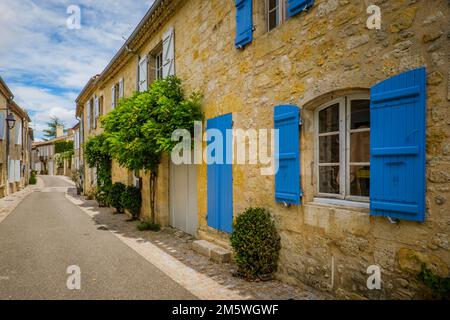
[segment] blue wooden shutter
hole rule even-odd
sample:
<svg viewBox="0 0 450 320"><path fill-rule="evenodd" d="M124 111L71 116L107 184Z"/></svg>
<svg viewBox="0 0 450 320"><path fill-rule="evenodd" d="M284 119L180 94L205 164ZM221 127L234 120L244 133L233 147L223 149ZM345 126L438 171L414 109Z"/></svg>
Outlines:
<svg viewBox="0 0 450 320"><path fill-rule="evenodd" d="M425 221L425 176L426 92L426 68L419 68L388 79L371 88L371 179L370 183L371 215L418 221Z"/></svg>
<svg viewBox="0 0 450 320"><path fill-rule="evenodd" d="M207 129L217 129L222 133L223 141L223 149L215 152L223 152L222 157L224 163L215 163L207 165L207 200L208 208L207 221L209 226L222 231L232 233L233 213L233 198L232 175L232 164L226 160L232 160L232 132L227 130L232 129L232 114L227 114L222 116L207 120Z"/></svg>
<svg viewBox="0 0 450 320"><path fill-rule="evenodd" d="M288 0L287 3L287 9L288 17L291 17L299 13L304 10L309 8L313 6L314 2L314 0Z"/></svg>
<svg viewBox="0 0 450 320"><path fill-rule="evenodd" d="M247 44L252 42L253 29L252 8L252 0L236 0L236 33L235 44L236 48L242 48Z"/></svg>
<svg viewBox="0 0 450 320"><path fill-rule="evenodd" d="M281 106L276 106L274 112L274 127L279 130L279 141L277 157L279 161L279 168L275 178L275 196L276 202L294 204L300 204L301 193L300 178L299 142L299 108L296 106L283 105Z"/></svg>
<svg viewBox="0 0 450 320"><path fill-rule="evenodd" d="M214 163L212 164L208 164L207 169L207 209L208 211L207 216L207 220L208 226L213 227L211 228L219 229L218 216L218 204L219 198L217 197L219 181L218 164ZM207 119L207 129L213 129L217 128L217 118ZM210 139L209 134L208 136L208 142Z"/></svg>

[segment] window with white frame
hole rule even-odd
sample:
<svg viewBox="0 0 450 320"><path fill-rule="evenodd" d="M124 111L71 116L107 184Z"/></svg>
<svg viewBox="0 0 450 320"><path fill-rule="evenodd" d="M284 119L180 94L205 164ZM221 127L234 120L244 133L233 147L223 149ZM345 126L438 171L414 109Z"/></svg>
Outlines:
<svg viewBox="0 0 450 320"><path fill-rule="evenodd" d="M267 30L270 31L274 29L286 20L287 14L286 15L287 5L286 0L266 0L266 4L265 6L266 10Z"/></svg>
<svg viewBox="0 0 450 320"><path fill-rule="evenodd" d="M363 95L354 95L337 99L319 108L316 112L316 160L317 192L318 196L360 201L368 201L370 193L370 101L368 97Z"/></svg>
<svg viewBox="0 0 450 320"><path fill-rule="evenodd" d="M163 54L162 49L161 49L157 51L154 56L155 62L155 79L158 80L162 79L163 77Z"/></svg>

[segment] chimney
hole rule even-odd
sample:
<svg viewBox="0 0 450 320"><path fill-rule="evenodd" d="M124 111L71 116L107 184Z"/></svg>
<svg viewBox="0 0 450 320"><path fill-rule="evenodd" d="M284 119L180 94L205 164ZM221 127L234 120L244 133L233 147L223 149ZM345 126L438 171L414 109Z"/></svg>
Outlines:
<svg viewBox="0 0 450 320"><path fill-rule="evenodd" d="M60 125L59 124L56 128L56 138L58 138L64 135L64 126Z"/></svg>

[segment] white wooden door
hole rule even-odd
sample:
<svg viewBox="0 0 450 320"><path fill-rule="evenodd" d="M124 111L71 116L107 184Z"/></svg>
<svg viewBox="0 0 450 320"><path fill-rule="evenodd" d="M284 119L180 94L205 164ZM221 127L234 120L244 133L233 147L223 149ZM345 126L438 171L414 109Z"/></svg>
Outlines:
<svg viewBox="0 0 450 320"><path fill-rule="evenodd" d="M196 234L198 225L197 206L197 169L196 165L177 165L171 164L170 175L170 220L171 226L192 235Z"/></svg>

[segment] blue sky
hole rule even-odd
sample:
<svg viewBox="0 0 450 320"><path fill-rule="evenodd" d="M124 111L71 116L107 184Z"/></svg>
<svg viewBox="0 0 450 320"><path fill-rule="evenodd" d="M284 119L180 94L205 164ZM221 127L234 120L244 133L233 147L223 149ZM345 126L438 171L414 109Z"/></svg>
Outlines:
<svg viewBox="0 0 450 320"><path fill-rule="evenodd" d="M41 139L45 124L52 115L61 119L70 127L76 124L75 113L75 98L91 76L101 72L116 52L131 33L150 7L154 0L44 0L0 0L0 74L14 93L16 102L30 114L37 139ZM73 30L67 28L67 20L69 16L66 9L71 5L79 6L81 10L81 29Z"/></svg>

